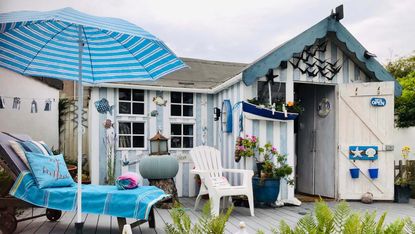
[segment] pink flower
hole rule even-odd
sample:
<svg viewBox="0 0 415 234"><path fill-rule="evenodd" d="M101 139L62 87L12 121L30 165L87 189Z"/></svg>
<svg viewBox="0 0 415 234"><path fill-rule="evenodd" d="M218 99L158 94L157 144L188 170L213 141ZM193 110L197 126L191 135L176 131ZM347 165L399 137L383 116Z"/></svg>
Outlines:
<svg viewBox="0 0 415 234"><path fill-rule="evenodd" d="M276 147L273 146L271 150L272 152L276 152L277 151Z"/></svg>
<svg viewBox="0 0 415 234"><path fill-rule="evenodd" d="M257 137L256 136L252 136L252 142L255 142L253 143L257 142Z"/></svg>
<svg viewBox="0 0 415 234"><path fill-rule="evenodd" d="M239 146L239 149L240 151L244 151L245 149L245 147L243 146Z"/></svg>

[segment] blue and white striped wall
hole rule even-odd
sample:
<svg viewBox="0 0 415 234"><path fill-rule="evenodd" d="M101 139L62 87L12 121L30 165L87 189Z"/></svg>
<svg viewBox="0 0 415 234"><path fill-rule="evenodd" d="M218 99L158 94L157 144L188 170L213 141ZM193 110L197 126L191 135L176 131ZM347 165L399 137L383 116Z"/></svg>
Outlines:
<svg viewBox="0 0 415 234"><path fill-rule="evenodd" d="M170 123L189 123L194 124L195 135L194 146L205 144L217 148L222 152L222 162L224 167L231 168L244 168L245 164L242 160L237 164L234 160L235 139L241 134L258 135L261 145L269 142L276 146L281 153L288 153L291 144L287 137L291 128L287 122L280 122L244 119L244 131L240 133L238 124L240 108L235 108L233 118L233 133L225 133L221 131L220 121L213 122L213 107L221 108L223 100L229 99L233 105L240 101L257 96L257 83L247 87L242 80L214 94L206 94L196 93L194 97L194 118L183 118L171 117L169 105L165 107L157 106L151 101L154 96L162 96L166 100L170 100L170 91L164 91L146 90L145 115L133 117L117 115L118 112L116 108L113 114L100 114L95 110L94 102L102 98L106 98L110 104L117 106L117 88L91 87L91 99L89 105L89 144L91 178L93 183L104 183L106 172L106 162L105 147L103 140L106 133L102 125L105 119L109 118L115 122L119 120L138 121L146 121L146 137L149 138L156 134L158 129L162 130L163 135L170 137ZM368 78L351 59L346 56L333 42L329 41L326 52L318 55L322 59L328 59L332 62L339 60L342 65L342 69L331 82L320 76L313 78L303 75L289 64L287 68L282 70L278 68L274 69L274 74L279 74L278 81L285 82L291 79L295 82L322 83L332 83L367 82ZM188 150L171 150L171 154L180 159L179 173L176 179L179 196L195 196L197 191L194 176L190 172L193 166L188 154ZM116 167L117 175L126 171L138 172L138 164L126 166L121 166L121 159L126 158L131 162L136 161L148 154L149 150L146 148L142 150L116 150L117 163ZM232 183L237 184L241 183L241 179L236 175L229 175ZM287 195L287 186L283 184L281 195L283 199ZM149 114L152 110L157 110L160 114L156 117L150 117ZM252 169L254 162L249 160L247 166ZM140 85L134 88L140 89Z"/></svg>

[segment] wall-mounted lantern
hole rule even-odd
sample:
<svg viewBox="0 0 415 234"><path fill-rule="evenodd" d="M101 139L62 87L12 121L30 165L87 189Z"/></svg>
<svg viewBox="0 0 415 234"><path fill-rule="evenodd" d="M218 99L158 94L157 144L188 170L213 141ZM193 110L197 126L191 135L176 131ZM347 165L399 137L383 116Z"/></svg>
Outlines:
<svg viewBox="0 0 415 234"><path fill-rule="evenodd" d="M169 154L168 149L168 138L164 137L159 130L156 135L150 139L150 155L164 155Z"/></svg>

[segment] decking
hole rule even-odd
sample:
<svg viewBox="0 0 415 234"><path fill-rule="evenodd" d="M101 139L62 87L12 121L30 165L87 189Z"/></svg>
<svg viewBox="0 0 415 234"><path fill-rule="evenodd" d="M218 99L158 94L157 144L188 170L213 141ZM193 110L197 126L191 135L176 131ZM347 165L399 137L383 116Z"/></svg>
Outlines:
<svg viewBox="0 0 415 234"><path fill-rule="evenodd" d="M278 208L261 209L255 208L255 217L249 216L249 209L240 207L235 208L226 227L226 233L235 233L238 229L238 225L240 221L244 221L247 225L248 233L256 233L256 230L261 229L267 233L283 219L289 224L293 225L306 213L312 211L313 207L313 203L304 203L299 207L289 206ZM74 212L64 212L61 219L57 222L50 222L44 217L19 223L17 229L17 233L75 233L74 224L76 217ZM352 208L363 212L367 210L372 211L376 210L378 214L388 212L386 222L390 222L397 218L410 217L415 221L415 200L412 200L410 204L399 204L388 202L379 202L369 205L358 202L349 202ZM107 234L114 233L118 233L117 219L113 217L100 215L92 215L88 214L83 216L85 222L84 233L102 233ZM156 209L155 215L157 229L149 229L148 224L144 224L139 228L133 229L133 233L165 233L163 229L165 224L171 222L169 210ZM194 211L191 209L195 203L193 198L181 198L180 200L185 207L192 220L197 220L200 214L200 210ZM31 215L31 210L26 210L19 218L27 217ZM34 214L40 214L45 209L34 209ZM329 202L329 206L334 206L337 202Z"/></svg>

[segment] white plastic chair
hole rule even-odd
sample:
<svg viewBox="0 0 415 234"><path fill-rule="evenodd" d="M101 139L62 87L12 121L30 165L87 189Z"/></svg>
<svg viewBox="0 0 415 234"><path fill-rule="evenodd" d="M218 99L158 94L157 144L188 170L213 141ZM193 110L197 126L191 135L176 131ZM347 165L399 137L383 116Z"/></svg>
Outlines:
<svg viewBox="0 0 415 234"><path fill-rule="evenodd" d="M220 151L212 147L204 146L200 146L192 149L190 152L191 157L195 165L195 169L191 172L200 176L202 181L200 191L196 199L195 206L195 210L197 207L202 195L209 194L213 215L219 215L220 205L220 199L223 197L227 197L241 195L246 195L248 199L251 216L254 216L254 208L252 184L253 170L235 169L226 169L222 168L220 153ZM223 177L223 172L238 173L242 174L243 177L242 186L233 186L226 181L220 181L218 184L218 178Z"/></svg>

